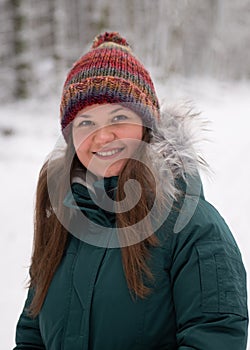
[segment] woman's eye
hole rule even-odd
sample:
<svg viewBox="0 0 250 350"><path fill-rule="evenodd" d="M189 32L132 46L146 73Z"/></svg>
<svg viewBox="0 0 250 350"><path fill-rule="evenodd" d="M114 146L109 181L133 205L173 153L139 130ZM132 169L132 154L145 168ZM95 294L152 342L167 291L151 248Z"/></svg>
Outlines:
<svg viewBox="0 0 250 350"><path fill-rule="evenodd" d="M125 115L117 115L119 116L115 116L113 119L114 122L124 121L128 119L129 118Z"/></svg>
<svg viewBox="0 0 250 350"><path fill-rule="evenodd" d="M80 122L76 125L79 127L86 127L94 125L94 123L92 121L88 120L84 120Z"/></svg>

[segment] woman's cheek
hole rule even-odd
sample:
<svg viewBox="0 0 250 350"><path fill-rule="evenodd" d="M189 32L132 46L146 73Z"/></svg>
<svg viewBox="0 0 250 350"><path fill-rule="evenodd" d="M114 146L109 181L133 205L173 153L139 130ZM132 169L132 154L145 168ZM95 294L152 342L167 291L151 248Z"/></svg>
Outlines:
<svg viewBox="0 0 250 350"><path fill-rule="evenodd" d="M75 149L80 151L81 152L88 149L89 148L91 143L90 136L88 135L83 135L82 133L78 132L73 136L73 141Z"/></svg>

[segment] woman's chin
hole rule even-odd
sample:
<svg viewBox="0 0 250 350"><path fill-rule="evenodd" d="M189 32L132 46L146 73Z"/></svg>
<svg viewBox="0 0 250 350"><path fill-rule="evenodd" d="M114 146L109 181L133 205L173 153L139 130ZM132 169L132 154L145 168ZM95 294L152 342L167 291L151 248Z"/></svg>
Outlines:
<svg viewBox="0 0 250 350"><path fill-rule="evenodd" d="M98 168L94 168L89 170L99 178L106 178L115 176L119 176L121 172L124 167L125 163L124 161L118 161L118 162L108 167L102 169Z"/></svg>

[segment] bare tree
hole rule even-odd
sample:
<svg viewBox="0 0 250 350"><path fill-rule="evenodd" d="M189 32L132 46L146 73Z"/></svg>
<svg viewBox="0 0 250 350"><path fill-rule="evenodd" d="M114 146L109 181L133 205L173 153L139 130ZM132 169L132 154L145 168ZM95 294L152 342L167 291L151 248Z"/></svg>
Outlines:
<svg viewBox="0 0 250 350"><path fill-rule="evenodd" d="M26 97L31 95L44 96L56 91L56 87L62 86L65 74L77 57L88 49L94 36L102 31L108 30L117 31L124 35L135 50L134 51L143 61L146 65L154 68L158 78L165 78L172 74L193 75L209 74L216 77L235 78L250 77L250 51L249 47L250 33L248 29L250 25L250 2L246 0L240 0L236 2L229 2L225 0L208 0L204 1L188 0L122 0L118 1L102 0L0 0L0 21L1 25L0 36L0 76L2 89L0 95L1 100Z"/></svg>

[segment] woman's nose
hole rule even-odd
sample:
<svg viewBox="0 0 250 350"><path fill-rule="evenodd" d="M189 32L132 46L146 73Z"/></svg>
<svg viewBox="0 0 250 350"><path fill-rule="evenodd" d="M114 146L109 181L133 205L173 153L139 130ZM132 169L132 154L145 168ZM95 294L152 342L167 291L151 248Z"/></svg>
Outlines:
<svg viewBox="0 0 250 350"><path fill-rule="evenodd" d="M114 140L115 138L115 134L113 130L108 126L104 127L103 127L95 131L94 136L93 134L94 141L95 143L100 144L105 144Z"/></svg>

